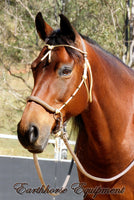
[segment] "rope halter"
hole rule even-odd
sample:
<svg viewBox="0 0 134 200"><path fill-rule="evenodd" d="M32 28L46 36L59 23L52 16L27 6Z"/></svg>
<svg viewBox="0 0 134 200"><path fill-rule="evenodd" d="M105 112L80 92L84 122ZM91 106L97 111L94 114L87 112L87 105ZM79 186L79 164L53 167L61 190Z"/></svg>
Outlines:
<svg viewBox="0 0 134 200"><path fill-rule="evenodd" d="M80 49L70 45L65 44L57 45L52 45L46 44L44 45L48 48L48 52L41 58L41 62L42 61L48 57L48 62L50 63L52 59L51 60L52 54L52 50L59 47L68 47L80 52L83 55L84 59L84 69L81 82L79 84L76 89L67 101L59 108L58 109L51 106L44 101L39 98L35 96L29 96L27 99L27 101L33 101L37 103L43 107L50 112L54 113L54 115L59 115L60 119L60 123L59 130L62 130L63 128L63 119L61 110L73 99L78 92L81 87L82 87L83 84L83 82L86 88L88 99L90 102L91 104L92 100L92 94L93 80L91 67L87 58L87 54L85 45L83 40L81 37L81 41L83 49L83 50ZM87 79L88 70L89 70L90 76L90 89L88 89L87 82L86 83ZM55 136L57 135L55 134L54 134ZM64 131L59 131L62 132ZM59 137L59 134L58 135Z"/></svg>
<svg viewBox="0 0 134 200"><path fill-rule="evenodd" d="M81 82L80 83L74 92L68 100L58 109L56 109L49 105L48 104L37 97L33 96L28 97L27 100L28 101L34 101L39 104L40 104L46 109L49 111L57 114L61 112L61 111L72 99L77 93L83 84L83 82L85 86L87 91L89 101L92 102L92 94L93 80L91 67L89 62L87 58L87 54L84 42L81 38L83 48L84 50L79 49L73 46L65 44L57 45L52 45L46 44L44 45L48 48L48 52L41 58L41 62L42 61L48 57L48 62L50 63L51 61L52 51L54 48L63 47L68 47L80 52L84 57L84 69ZM88 70L89 70L90 76L90 89L88 89L87 82L86 84Z"/></svg>

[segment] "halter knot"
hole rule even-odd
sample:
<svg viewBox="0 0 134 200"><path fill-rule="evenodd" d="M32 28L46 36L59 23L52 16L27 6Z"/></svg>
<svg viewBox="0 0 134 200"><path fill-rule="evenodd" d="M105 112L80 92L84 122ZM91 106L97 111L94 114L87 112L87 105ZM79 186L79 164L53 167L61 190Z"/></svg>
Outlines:
<svg viewBox="0 0 134 200"><path fill-rule="evenodd" d="M56 109L55 112L55 114L60 114L61 113L60 109Z"/></svg>
<svg viewBox="0 0 134 200"><path fill-rule="evenodd" d="M56 47L53 45L47 45L47 46L49 50L52 50Z"/></svg>
<svg viewBox="0 0 134 200"><path fill-rule="evenodd" d="M87 52L85 52L83 53L84 59L87 58Z"/></svg>
<svg viewBox="0 0 134 200"><path fill-rule="evenodd" d="M87 79L87 75L85 74L81 77L85 80Z"/></svg>

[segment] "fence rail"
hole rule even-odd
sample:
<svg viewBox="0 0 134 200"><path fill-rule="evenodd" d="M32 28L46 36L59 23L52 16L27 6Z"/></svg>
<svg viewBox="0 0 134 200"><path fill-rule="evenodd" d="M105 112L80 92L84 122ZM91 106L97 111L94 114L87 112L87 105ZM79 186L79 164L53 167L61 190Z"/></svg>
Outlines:
<svg viewBox="0 0 134 200"><path fill-rule="evenodd" d="M14 139L18 140L18 137L15 135L1 134L0 133L0 138L5 139ZM55 144L55 140L53 139L49 139L48 143L51 144ZM76 142L75 141L71 141L70 139L69 144L74 145L75 145Z"/></svg>
<svg viewBox="0 0 134 200"><path fill-rule="evenodd" d="M48 143L50 144L54 144L54 159L58 160L62 160L67 159L67 149L62 139L61 138L58 138L54 139L49 139ZM0 134L0 139L9 139L18 140L18 137L16 135ZM76 142L74 141L69 141L70 146L71 145L75 145Z"/></svg>

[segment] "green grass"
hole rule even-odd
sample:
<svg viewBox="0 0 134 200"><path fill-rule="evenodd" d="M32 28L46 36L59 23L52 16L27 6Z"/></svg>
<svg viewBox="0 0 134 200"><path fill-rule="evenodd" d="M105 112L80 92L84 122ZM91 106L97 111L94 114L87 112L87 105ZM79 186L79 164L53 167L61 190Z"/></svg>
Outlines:
<svg viewBox="0 0 134 200"><path fill-rule="evenodd" d="M0 138L0 155L17 156L32 157L32 153L31 153L27 150L23 148L21 144L20 144L18 140L10 139L4 139ZM52 144L48 144L44 151L42 152L44 153L38 154L38 157L43 158L55 159L54 158L54 146ZM68 153L68 159L71 159L71 156L69 152ZM74 148L73 145L72 148Z"/></svg>
<svg viewBox="0 0 134 200"><path fill-rule="evenodd" d="M23 148L21 144L20 144L18 140L10 139L0 139L0 155L6 155L15 156L19 156L32 157L32 154L27 150ZM54 148L52 144L48 144L44 152L40 154L39 153L39 157L46 158L54 158Z"/></svg>

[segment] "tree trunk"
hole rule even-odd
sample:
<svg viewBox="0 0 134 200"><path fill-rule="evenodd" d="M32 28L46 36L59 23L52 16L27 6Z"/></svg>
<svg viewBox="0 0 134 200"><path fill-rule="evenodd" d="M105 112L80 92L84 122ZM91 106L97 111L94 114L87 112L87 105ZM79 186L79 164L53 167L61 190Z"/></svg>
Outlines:
<svg viewBox="0 0 134 200"><path fill-rule="evenodd" d="M128 65L131 67L134 67L134 0L132 0L132 7L131 11L130 24L130 60Z"/></svg>

